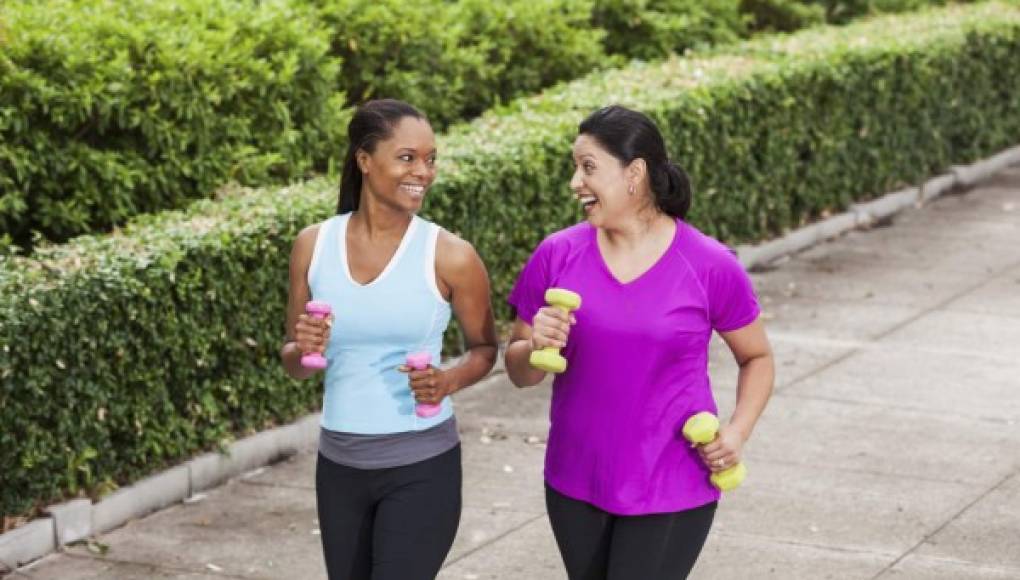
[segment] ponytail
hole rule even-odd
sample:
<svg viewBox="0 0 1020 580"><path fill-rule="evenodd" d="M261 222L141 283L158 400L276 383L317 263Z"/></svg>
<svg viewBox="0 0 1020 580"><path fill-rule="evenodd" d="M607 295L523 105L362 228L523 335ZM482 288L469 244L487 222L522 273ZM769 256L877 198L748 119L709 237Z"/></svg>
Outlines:
<svg viewBox="0 0 1020 580"><path fill-rule="evenodd" d="M655 196L656 204L661 211L673 217L684 219L689 211L692 200L692 190L689 177L684 170L668 160L664 163L664 170L666 177L666 182L662 192L656 191Z"/></svg>

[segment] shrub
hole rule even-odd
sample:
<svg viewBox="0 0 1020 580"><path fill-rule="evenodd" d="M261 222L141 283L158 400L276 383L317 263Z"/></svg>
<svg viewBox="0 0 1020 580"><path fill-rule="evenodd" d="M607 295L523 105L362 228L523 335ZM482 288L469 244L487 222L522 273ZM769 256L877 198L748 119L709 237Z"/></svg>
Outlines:
<svg viewBox="0 0 1020 580"><path fill-rule="evenodd" d="M607 53L648 60L660 59L672 52L683 54L685 50L701 45L719 44L735 41L746 35L745 18L740 14L740 0L596 0L593 15L593 23L607 30L605 44Z"/></svg>
<svg viewBox="0 0 1020 580"><path fill-rule="evenodd" d="M790 32L825 22L825 8L819 5L806 3L799 0L741 0L741 11L749 16L752 29L758 31L769 31Z"/></svg>
<svg viewBox="0 0 1020 580"><path fill-rule="evenodd" d="M333 52L344 60L341 81L351 105L382 96L406 100L423 110L438 128L482 112L494 104L535 91L559 81L571 79L606 62L600 44L602 32L589 26L591 0L509 0L495 3L487 0L465 0L461 2L430 0L409 4L400 0L309 0L318 10L319 16L331 30Z"/></svg>
<svg viewBox="0 0 1020 580"><path fill-rule="evenodd" d="M342 133L341 96L336 94L337 60L329 55L326 35L300 14L281 2L266 2L254 7L242 0L176 0L170 3L141 0L11 0L0 9L6 24L4 53L0 54L0 231L21 245L28 245L33 231L53 240L63 240L85 232L108 229L139 213L182 206L195 198L209 196L214 189L231 179L246 183L302 178L314 166L324 166Z"/></svg>

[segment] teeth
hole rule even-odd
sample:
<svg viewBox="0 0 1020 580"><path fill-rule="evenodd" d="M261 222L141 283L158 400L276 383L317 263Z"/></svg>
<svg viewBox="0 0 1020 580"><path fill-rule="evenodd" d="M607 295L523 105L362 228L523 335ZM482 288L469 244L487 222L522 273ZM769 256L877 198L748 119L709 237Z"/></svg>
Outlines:
<svg viewBox="0 0 1020 580"><path fill-rule="evenodd" d="M582 205L586 205L598 202L596 196L592 195L585 195L583 196L579 196L579 201Z"/></svg>
<svg viewBox="0 0 1020 580"><path fill-rule="evenodd" d="M411 194L416 195L420 195L425 191L425 187L421 185L405 184L401 184L400 187L403 190Z"/></svg>

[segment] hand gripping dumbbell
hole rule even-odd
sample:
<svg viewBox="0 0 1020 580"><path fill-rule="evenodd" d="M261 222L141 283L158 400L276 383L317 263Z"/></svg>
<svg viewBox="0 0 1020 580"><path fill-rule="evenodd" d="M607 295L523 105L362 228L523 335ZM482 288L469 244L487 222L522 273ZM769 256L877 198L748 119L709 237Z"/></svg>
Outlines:
<svg viewBox="0 0 1020 580"><path fill-rule="evenodd" d="M682 430L684 437L694 445L711 443L716 438L719 428L719 420L715 415L709 412L700 412L689 418L685 423ZM739 463L727 469L719 472L713 472L710 477L712 484L721 491L729 491L739 486L746 477L747 471L743 463Z"/></svg>
<svg viewBox="0 0 1020 580"><path fill-rule="evenodd" d="M431 354L427 352L420 352L418 353L408 354L406 358L406 365L415 370L424 370L428 368L431 363ZM429 418L434 416L441 411L441 404L417 403L415 409L416 415L423 418Z"/></svg>
<svg viewBox="0 0 1020 580"><path fill-rule="evenodd" d="M319 301L310 301L306 303L305 311L311 316L318 319L325 319L331 312L331 307L328 303ZM315 352L303 354L300 361L303 367L313 369L324 369L327 365L327 360L321 353Z"/></svg>
<svg viewBox="0 0 1020 580"><path fill-rule="evenodd" d="M567 360L559 353L560 347L546 347L531 353L529 361L532 366L547 372L562 373L567 368ZM579 294L565 289L551 288L545 292L545 300L551 306L559 308L568 315L579 308L581 303L581 298Z"/></svg>

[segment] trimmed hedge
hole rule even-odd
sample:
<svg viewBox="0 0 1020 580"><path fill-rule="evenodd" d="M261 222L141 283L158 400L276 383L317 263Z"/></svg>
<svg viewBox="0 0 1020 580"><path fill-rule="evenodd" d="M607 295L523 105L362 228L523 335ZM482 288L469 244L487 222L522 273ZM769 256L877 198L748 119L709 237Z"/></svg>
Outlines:
<svg viewBox="0 0 1020 580"><path fill-rule="evenodd" d="M0 514L16 514L61 495L102 491L139 478L189 454L228 441L233 434L260 430L314 409L322 387L314 381L287 380L277 361L282 340L289 239L333 202L308 193L307 187L233 196L219 202L200 201L186 213L172 212L136 220L122 233L101 237L82 237L69 244L39 250L39 260L0 261L0 423Z"/></svg>
<svg viewBox="0 0 1020 580"><path fill-rule="evenodd" d="M740 0L740 10L749 16L751 31L793 31L820 23L844 24L862 16L908 12L954 3L967 3L975 0Z"/></svg>
<svg viewBox="0 0 1020 580"><path fill-rule="evenodd" d="M421 107L440 129L511 99L600 68L618 65L626 58L653 59L695 47L729 42L747 34L746 13L753 13L758 26L787 30L816 22L823 11L818 2L791 0L572 0L429 0L410 4L396 0L176 0L170 3L147 0L10 0L0 6L0 204L0 252L11 242L30 250L37 238L58 242L83 233L108 231L136 214L183 206L193 199L213 196L216 188L232 180L248 184L278 183L335 167L344 143L345 107L380 95L404 99ZM850 3L858 11L896 4L902 7L945 0L873 0ZM839 3L828 2L834 15L852 14Z"/></svg>
<svg viewBox="0 0 1020 580"><path fill-rule="evenodd" d="M741 12L740 0L595 0L593 23L607 31L605 42L606 51L610 54L648 60L660 59L671 52L682 54L687 50L698 46L721 44L735 41L747 36L746 20Z"/></svg>
<svg viewBox="0 0 1020 580"><path fill-rule="evenodd" d="M302 0L316 7L319 19L330 29L332 51L344 61L341 81L351 105L373 98L392 97L413 103L429 116L438 129L480 113L497 103L533 92L560 81L570 79L616 61L608 60L601 43L605 31L590 26L592 0L464 0L456 2L438 0L410 3L399 0Z"/></svg>
<svg viewBox="0 0 1020 580"><path fill-rule="evenodd" d="M143 0L11 0L0 9L6 27L4 49L0 56L0 232L24 246L35 230L53 241L112 227L139 213L182 206L197 197L207 196L230 178L249 183L302 178L316 164L323 165L342 135L341 96L335 92L339 61L330 55L326 33L282 1L252 4L244 0L177 0L168 3Z"/></svg>
<svg viewBox="0 0 1020 580"><path fill-rule="evenodd" d="M429 197L425 215L472 240L490 268L499 317L509 316L503 298L523 261L544 235L577 220L580 212L566 187L572 168L567 155L580 119L595 108L615 101L648 112L667 135L672 155L693 175L696 194L691 219L700 228L731 243L764 238L903 184L1013 145L1020 130L1020 11L1015 3L995 2L974 7L946 9L922 15L880 19L843 29L824 29L748 43L712 57L642 64L564 85L539 97L518 101L440 138L441 176ZM0 259L0 448L0 513L15 514L65 494L129 481L237 433L288 420L319 404L319 385L287 380L275 356L282 336L288 253L293 237L302 226L330 215L335 202L335 186L320 180L287 190L243 193L218 203L203 203L182 213L138 220L118 235L86 238L40 252L37 260Z"/></svg>

